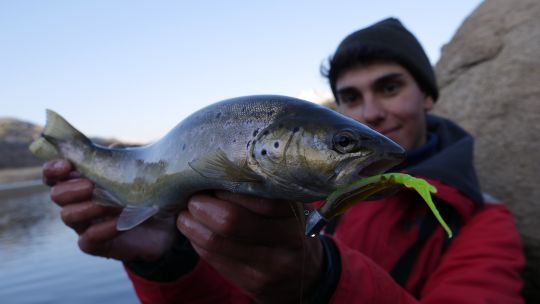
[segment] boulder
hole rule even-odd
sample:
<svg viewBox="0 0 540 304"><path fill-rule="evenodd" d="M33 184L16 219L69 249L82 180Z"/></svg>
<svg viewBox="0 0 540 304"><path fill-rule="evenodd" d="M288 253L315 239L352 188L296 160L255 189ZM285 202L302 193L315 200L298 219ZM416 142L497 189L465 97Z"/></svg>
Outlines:
<svg viewBox="0 0 540 304"><path fill-rule="evenodd" d="M473 134L476 138L475 161L483 190L507 204L515 216L516 223L523 240L528 263L524 273L526 281L524 292L528 303L540 303L540 225L540 189L539 185L540 159L540 0L485 0L463 23L450 42L443 47L440 59L435 68L440 88L440 98L436 104L435 113L451 118Z"/></svg>

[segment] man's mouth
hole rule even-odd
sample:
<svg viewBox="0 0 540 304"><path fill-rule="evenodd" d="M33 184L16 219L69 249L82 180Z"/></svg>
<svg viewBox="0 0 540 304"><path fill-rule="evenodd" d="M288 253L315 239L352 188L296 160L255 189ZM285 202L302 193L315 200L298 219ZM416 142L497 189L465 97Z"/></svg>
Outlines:
<svg viewBox="0 0 540 304"><path fill-rule="evenodd" d="M400 129L400 127L398 126L394 127L393 127L380 130L379 133L380 133L388 137L390 134L394 133Z"/></svg>

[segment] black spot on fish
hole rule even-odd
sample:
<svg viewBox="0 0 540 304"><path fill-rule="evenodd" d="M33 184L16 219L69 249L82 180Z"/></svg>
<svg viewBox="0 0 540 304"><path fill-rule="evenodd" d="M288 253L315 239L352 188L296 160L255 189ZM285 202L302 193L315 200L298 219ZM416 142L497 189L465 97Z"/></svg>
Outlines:
<svg viewBox="0 0 540 304"><path fill-rule="evenodd" d="M234 138L233 143L236 143L236 139L235 140Z"/></svg>
<svg viewBox="0 0 540 304"><path fill-rule="evenodd" d="M215 117L216 119L221 117L222 113L220 112L218 112Z"/></svg>
<svg viewBox="0 0 540 304"><path fill-rule="evenodd" d="M294 133L298 132L300 128L299 127L295 127L293 130L293 134Z"/></svg>
<svg viewBox="0 0 540 304"><path fill-rule="evenodd" d="M183 144L182 149L183 152L186 148L186 144Z"/></svg>
<svg viewBox="0 0 540 304"><path fill-rule="evenodd" d="M263 155L263 156L267 154L267 152L264 148L262 151L261 149L261 155Z"/></svg>
<svg viewBox="0 0 540 304"><path fill-rule="evenodd" d="M246 149L250 149L249 148L251 141L248 141L246 145Z"/></svg>
<svg viewBox="0 0 540 304"><path fill-rule="evenodd" d="M263 133L264 136L268 135L269 133L268 129L267 131L266 129Z"/></svg>
<svg viewBox="0 0 540 304"><path fill-rule="evenodd" d="M136 164L140 166L143 165L144 165L144 161L140 159L137 159L136 162Z"/></svg>
<svg viewBox="0 0 540 304"><path fill-rule="evenodd" d="M267 115L270 116L274 115L275 111L271 110L267 112Z"/></svg>
<svg viewBox="0 0 540 304"><path fill-rule="evenodd" d="M276 149L279 148L279 142L275 141L277 142L274 142L274 146Z"/></svg>
<svg viewBox="0 0 540 304"><path fill-rule="evenodd" d="M259 129L257 129L253 131L253 137L256 137L258 133Z"/></svg>

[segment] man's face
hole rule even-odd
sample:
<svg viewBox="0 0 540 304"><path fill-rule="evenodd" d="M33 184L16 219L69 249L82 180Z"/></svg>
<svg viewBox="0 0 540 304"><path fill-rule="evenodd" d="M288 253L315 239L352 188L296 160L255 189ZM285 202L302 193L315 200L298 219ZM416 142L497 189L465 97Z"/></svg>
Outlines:
<svg viewBox="0 0 540 304"><path fill-rule="evenodd" d="M426 142L426 130L425 113L433 108L433 100L420 89L412 75L403 67L396 63L375 63L365 66L358 65L348 70L336 80L336 90L338 101L338 111L367 125L398 143L407 150L420 146Z"/></svg>

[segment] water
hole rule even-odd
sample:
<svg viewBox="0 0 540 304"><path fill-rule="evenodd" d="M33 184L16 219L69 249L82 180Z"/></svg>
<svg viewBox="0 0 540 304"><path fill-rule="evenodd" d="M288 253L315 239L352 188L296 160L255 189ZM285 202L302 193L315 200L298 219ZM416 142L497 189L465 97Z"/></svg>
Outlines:
<svg viewBox="0 0 540 304"><path fill-rule="evenodd" d="M0 303L6 304L13 303L19 304L32 303L82 303L139 303L121 263L116 261L87 255L81 252L77 246L77 235L63 224L59 217L59 208L50 201L46 187L33 187L21 188L16 191L0 191Z"/></svg>

